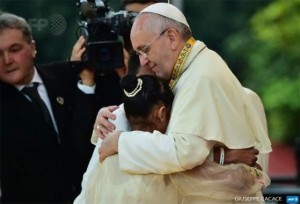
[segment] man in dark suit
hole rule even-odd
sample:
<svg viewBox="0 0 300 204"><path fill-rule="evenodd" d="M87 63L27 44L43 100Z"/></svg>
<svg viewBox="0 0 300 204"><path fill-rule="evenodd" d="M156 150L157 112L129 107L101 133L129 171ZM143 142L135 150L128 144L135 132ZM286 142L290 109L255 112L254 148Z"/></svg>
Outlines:
<svg viewBox="0 0 300 204"><path fill-rule="evenodd" d="M74 198L79 192L77 180L81 180L81 176L76 167L82 165L78 152L73 148L86 137L89 141L96 112L94 91L95 87L93 79L84 77L84 71L80 72L81 82L77 82L77 77L70 63L53 64L41 67L35 67L34 60L36 53L35 43L32 38L30 27L24 19L15 15L7 13L0 14L0 114L1 188L2 193L0 203L67 203L72 202ZM26 90L33 89L39 93L35 96Z"/></svg>

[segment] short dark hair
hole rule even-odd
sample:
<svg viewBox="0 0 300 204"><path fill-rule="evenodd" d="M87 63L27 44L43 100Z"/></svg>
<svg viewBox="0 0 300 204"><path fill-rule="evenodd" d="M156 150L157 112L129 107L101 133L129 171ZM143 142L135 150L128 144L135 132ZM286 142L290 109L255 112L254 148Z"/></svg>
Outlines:
<svg viewBox="0 0 300 204"><path fill-rule="evenodd" d="M9 13L4 12L0 12L0 33L4 31L2 30L9 29L16 29L21 30L26 41L29 43L33 40L31 28L25 19L19 16Z"/></svg>
<svg viewBox="0 0 300 204"><path fill-rule="evenodd" d="M142 118L146 119L152 111L155 105L164 104L170 111L173 103L174 95L168 84L164 81L154 76L150 75L143 75L138 77L133 74L128 74L122 78L120 82L120 87L124 90L123 97L125 113L127 118L135 117L136 118Z"/></svg>

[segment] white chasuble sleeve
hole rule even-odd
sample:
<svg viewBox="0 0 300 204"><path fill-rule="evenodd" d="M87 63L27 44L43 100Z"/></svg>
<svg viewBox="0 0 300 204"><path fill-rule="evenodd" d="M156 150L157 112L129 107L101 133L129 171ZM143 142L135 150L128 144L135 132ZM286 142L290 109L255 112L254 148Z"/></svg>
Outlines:
<svg viewBox="0 0 300 204"><path fill-rule="evenodd" d="M256 119L255 117L252 119L260 123L262 127L265 132L265 134L263 134L261 130L257 133L259 136L260 141L259 145L264 148L260 148L260 152L257 156L258 159L257 162L262 168L264 172L268 173L269 159L269 153L271 150L271 144L269 140L268 133L267 122L263 104L261 100L257 94L251 90L247 88L244 87L244 92L245 90L246 96L250 99L251 104L248 105L250 106L252 103L253 107L254 108L248 111L252 113L252 114L256 113ZM259 128L255 127L256 131L257 130Z"/></svg>
<svg viewBox="0 0 300 204"><path fill-rule="evenodd" d="M176 136L170 133L166 135L154 130L153 133L137 131L132 132L123 132L120 137L119 142L119 157L120 169L128 173L137 174L146 174L150 173L161 174L166 174L183 171L191 168L204 162L207 158L214 143L192 135L186 135L176 134ZM190 165L182 166L178 160L178 154L185 156L185 161Z"/></svg>
<svg viewBox="0 0 300 204"><path fill-rule="evenodd" d="M123 132L120 137L118 146L119 156L120 169L128 173L137 174L146 174L150 173L163 174L167 174L171 172L181 171L183 170L180 166L177 159L175 146L174 139L172 135L167 135L163 134L158 131L154 131L153 133L148 132L136 131L130 132Z"/></svg>

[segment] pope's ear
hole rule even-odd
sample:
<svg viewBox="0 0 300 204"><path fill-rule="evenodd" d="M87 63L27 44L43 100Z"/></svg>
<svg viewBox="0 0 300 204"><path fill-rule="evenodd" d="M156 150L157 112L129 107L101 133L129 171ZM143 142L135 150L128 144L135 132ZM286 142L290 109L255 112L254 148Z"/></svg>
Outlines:
<svg viewBox="0 0 300 204"><path fill-rule="evenodd" d="M172 28L171 28L167 30L167 34L166 34L168 38L172 49L176 49L179 44L180 36L180 35L177 30L176 30Z"/></svg>

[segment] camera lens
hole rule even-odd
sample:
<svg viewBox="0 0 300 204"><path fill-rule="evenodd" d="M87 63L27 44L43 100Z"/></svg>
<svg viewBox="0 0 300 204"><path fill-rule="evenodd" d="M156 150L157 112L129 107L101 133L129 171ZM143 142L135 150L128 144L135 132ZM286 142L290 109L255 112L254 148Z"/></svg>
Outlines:
<svg viewBox="0 0 300 204"><path fill-rule="evenodd" d="M99 59L104 62L107 62L111 60L112 58L112 53L110 49L106 47L102 48L100 48L98 52L97 51Z"/></svg>

